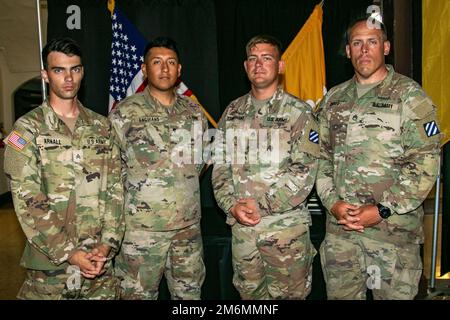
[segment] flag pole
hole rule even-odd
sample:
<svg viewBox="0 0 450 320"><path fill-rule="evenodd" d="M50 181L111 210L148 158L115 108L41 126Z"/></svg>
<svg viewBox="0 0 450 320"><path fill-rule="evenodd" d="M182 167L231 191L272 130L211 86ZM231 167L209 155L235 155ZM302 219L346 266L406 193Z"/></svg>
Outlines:
<svg viewBox="0 0 450 320"><path fill-rule="evenodd" d="M38 28L39 49L39 51L40 69L43 70L44 68L42 57L41 52L42 54L42 34L41 23L40 4L40 0L36 0L36 8ZM46 85L45 80L41 78L42 98L43 102L45 100L47 96L46 91Z"/></svg>
<svg viewBox="0 0 450 320"><path fill-rule="evenodd" d="M114 11L115 5L115 0L108 0L107 6L109 11L110 11L110 12L112 16Z"/></svg>
<svg viewBox="0 0 450 320"><path fill-rule="evenodd" d="M437 251L438 239L439 221L440 193L440 189L441 165L442 151L439 158L438 167L438 173L436 182L435 203L433 226L432 252L431 269L430 273L429 290L434 292L436 284L436 271Z"/></svg>
<svg viewBox="0 0 450 320"><path fill-rule="evenodd" d="M202 111L208 120L213 126L213 127L217 129L218 128L218 124L217 123L201 104L197 101L199 106L200 106L201 111Z"/></svg>

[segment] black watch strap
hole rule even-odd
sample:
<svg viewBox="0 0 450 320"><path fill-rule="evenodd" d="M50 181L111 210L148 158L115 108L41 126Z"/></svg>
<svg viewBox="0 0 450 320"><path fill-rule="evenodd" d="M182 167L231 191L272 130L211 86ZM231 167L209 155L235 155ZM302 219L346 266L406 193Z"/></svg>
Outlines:
<svg viewBox="0 0 450 320"><path fill-rule="evenodd" d="M377 206L379 213L380 216L384 219L385 219L389 218L392 214L391 210L388 208L384 206L379 203L378 202Z"/></svg>

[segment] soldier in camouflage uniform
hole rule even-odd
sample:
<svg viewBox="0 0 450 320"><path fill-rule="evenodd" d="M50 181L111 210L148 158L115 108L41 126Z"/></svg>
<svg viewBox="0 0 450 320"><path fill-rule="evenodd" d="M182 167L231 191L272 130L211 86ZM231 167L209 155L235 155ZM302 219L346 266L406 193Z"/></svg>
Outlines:
<svg viewBox="0 0 450 320"><path fill-rule="evenodd" d="M252 38L246 46L247 56L244 66L251 84L251 92L231 102L222 116L219 126L223 133L227 144L225 151L216 145L216 155L213 173L213 188L218 204L227 215L227 223L232 226L232 257L234 272L233 282L243 299L305 299L311 290L312 262L316 252L310 240L309 227L311 220L306 204L306 199L314 184L318 164L319 146L318 129L309 105L283 91L279 86L279 75L284 69L284 62L280 60L281 50L279 42L271 36L262 35ZM238 147L244 145L235 157L231 146ZM226 160L220 160L221 152L226 151ZM255 140L260 144L255 148ZM239 142L234 142L235 136Z"/></svg>
<svg viewBox="0 0 450 320"><path fill-rule="evenodd" d="M120 151L111 138L110 126L106 118L82 106L76 97L83 75L80 47L70 39L64 38L50 41L43 50L42 55L45 68L40 74L49 85L49 98L40 106L17 120L11 133L5 140L7 147L5 153L5 173L9 179L16 214L27 239L21 265L28 269L26 279L18 295L19 299L115 299L118 291L118 281L114 276L111 259L118 251L124 231L122 184L120 174Z"/></svg>
<svg viewBox="0 0 450 320"><path fill-rule="evenodd" d="M321 104L319 122L322 141L317 187L318 193L328 211L326 236L320 250L328 297L332 299L365 299L367 288L371 289L375 299L413 299L417 293L422 269L419 244L423 243L423 212L422 204L435 182L438 168L440 133L437 125L435 107L419 85L412 80L395 72L391 65L385 65L385 56L389 54L390 45L383 25L373 28L364 18L351 25L348 30L346 52L355 69L354 78L331 89Z"/></svg>
<svg viewBox="0 0 450 320"><path fill-rule="evenodd" d="M197 143L202 141L202 133L208 126L199 106L191 99L175 93L175 85L181 69L178 52L175 42L169 38L160 37L149 43L145 50L142 70L149 82L144 91L131 96L122 101L110 115L111 120L121 151L125 193L126 233L116 266L117 273L121 280L121 299L158 299L158 286L164 273L172 299L200 299L201 288L205 275L205 269L203 261L203 248L200 227L201 208L200 203L199 174L203 166L201 160L190 156L199 152ZM186 133L182 159L177 156L181 153L179 137L176 132Z"/></svg>

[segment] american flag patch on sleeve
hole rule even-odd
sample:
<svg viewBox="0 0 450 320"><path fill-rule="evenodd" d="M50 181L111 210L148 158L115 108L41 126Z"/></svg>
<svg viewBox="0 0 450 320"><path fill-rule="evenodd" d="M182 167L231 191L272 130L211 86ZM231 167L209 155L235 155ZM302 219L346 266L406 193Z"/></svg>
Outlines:
<svg viewBox="0 0 450 320"><path fill-rule="evenodd" d="M9 135L8 141L7 139L7 144L15 148L15 149L20 151L21 150L27 145L29 141L28 141L21 136L18 132L14 131Z"/></svg>

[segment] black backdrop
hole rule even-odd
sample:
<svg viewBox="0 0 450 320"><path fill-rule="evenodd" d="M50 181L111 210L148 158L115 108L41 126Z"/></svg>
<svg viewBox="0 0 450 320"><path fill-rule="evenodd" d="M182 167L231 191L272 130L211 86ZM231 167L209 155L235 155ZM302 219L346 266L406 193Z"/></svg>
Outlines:
<svg viewBox="0 0 450 320"><path fill-rule="evenodd" d="M128 0L116 0L116 5L140 31L148 40L159 35L167 35L172 37L179 43L181 59L183 64L182 77L184 81L193 91L208 111L217 120L229 102L249 90L243 67L243 61L245 57L245 43L253 36L259 33L268 33L278 37L285 49L300 29L311 13L318 0ZM70 36L77 40L83 49L85 69L85 78L80 95L81 100L92 109L102 114L107 114L110 58L111 22L106 0L48 0L48 38L59 36ZM343 42L343 35L346 26L354 17L364 14L371 1L327 0L324 5L323 32L328 88L352 77L352 68L342 54ZM81 8L81 30L67 30L66 21L71 14L66 13L67 7L76 3Z"/></svg>

